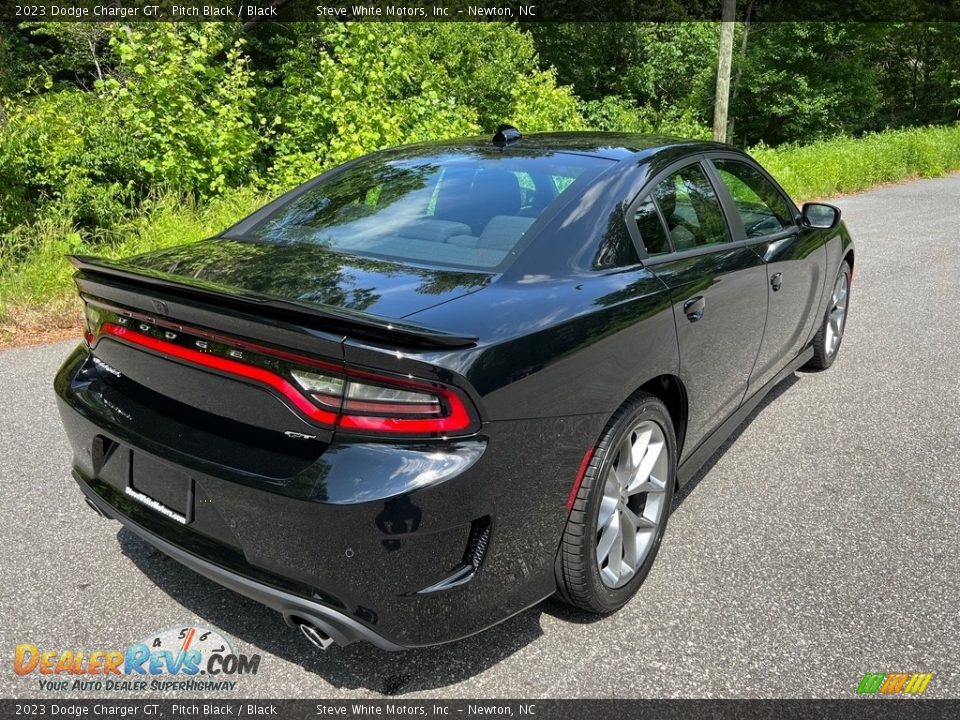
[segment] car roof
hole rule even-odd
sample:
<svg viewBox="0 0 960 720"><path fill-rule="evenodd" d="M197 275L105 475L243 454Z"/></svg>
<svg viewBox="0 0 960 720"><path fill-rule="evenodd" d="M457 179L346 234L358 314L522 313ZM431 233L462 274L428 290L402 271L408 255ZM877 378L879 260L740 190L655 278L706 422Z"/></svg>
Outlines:
<svg viewBox="0 0 960 720"><path fill-rule="evenodd" d="M494 145L489 136L464 138L421 143L396 148L408 155L435 152L476 151L532 153L536 154L562 152L581 154L618 161L633 158L637 160L649 159L663 152L675 151L681 148L691 153L721 150L736 150L730 146L715 142L658 135L604 132L577 132L537 133L526 135L504 148Z"/></svg>

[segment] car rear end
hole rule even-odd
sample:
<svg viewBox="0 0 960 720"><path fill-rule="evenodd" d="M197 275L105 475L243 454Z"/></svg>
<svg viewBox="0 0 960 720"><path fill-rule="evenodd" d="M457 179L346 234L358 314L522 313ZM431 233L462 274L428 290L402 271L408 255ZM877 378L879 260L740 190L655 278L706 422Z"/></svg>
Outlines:
<svg viewBox="0 0 960 720"><path fill-rule="evenodd" d="M358 326L353 338L365 338L368 361L376 344L391 338L390 349L375 353L377 364L362 367L344 362L344 335L314 330L309 318L218 302L215 295L164 291L89 265L77 275L87 317L86 342L71 355L55 380L61 415L74 451L74 476L92 505L191 567L282 612L291 623L308 622L342 644L362 637L384 647L435 642L437 638L417 620L424 598L469 581L483 562L491 531L490 486L471 477L486 448L475 396L463 379L427 361L449 339L434 341Z"/></svg>
<svg viewBox="0 0 960 720"><path fill-rule="evenodd" d="M361 367L344 362L344 335L311 329L309 319L289 312L285 320L206 295L165 291L88 267L77 275L87 311L86 342L68 358L55 382L62 418L74 451L74 476L90 502L100 513L120 520L134 532L190 566L281 611L291 623L308 622L342 644L362 637L386 648L437 641L417 619L424 598L470 580L483 561L492 526L489 486L470 477L487 446L474 396L462 378L418 358L437 353L429 341L396 335L391 350L378 353L379 365ZM356 337L377 336L370 328L357 327Z"/></svg>
<svg viewBox="0 0 960 720"><path fill-rule="evenodd" d="M76 281L85 305L86 341L71 354L54 381L62 419L74 451L73 474L91 506L195 571L279 611L320 646L364 639L386 649L436 644L476 633L555 592L553 564L571 478L583 453L581 416L487 422L481 393L466 378L473 363L484 373L512 373L511 368L483 367L483 339L418 325L403 318L484 289L555 210L560 193L577 198L576 189L609 167L612 161L548 151L512 155L487 148L476 151L429 149L379 157L332 172L251 216L220 238L114 263L76 257Z"/></svg>

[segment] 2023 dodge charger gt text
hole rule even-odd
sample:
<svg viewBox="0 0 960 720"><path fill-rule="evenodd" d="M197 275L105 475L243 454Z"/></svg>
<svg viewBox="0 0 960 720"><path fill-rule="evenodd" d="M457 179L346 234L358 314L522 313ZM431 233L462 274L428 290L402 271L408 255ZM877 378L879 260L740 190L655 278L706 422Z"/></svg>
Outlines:
<svg viewBox="0 0 960 720"><path fill-rule="evenodd" d="M837 208L815 203L799 209L769 175L745 154L721 144L608 134L556 134L525 137L505 125L491 141L474 139L390 149L349 162L297 188L210 240L144 254L116 263L75 256L76 281L85 304L86 340L66 361L55 381L61 415L74 452L74 476L91 506L194 570L278 610L320 647L363 639L387 649L435 644L471 635L556 593L575 606L600 613L615 611L635 593L654 562L674 494L776 383L802 365L825 369L835 360L843 334L855 254Z"/></svg>

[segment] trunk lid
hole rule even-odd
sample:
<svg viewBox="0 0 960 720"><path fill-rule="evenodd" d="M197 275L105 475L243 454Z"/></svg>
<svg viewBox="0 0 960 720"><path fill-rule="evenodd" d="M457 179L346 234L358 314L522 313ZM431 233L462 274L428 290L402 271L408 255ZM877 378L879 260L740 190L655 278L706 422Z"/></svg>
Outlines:
<svg viewBox="0 0 960 720"><path fill-rule="evenodd" d="M189 285L213 285L224 290L351 313L360 313L397 320L480 289L490 282L492 275L487 273L425 268L369 257L356 256L332 251L322 245L302 243L281 245L215 238L208 240L153 252L124 260L123 266L133 271L160 273Z"/></svg>
<svg viewBox="0 0 960 720"><path fill-rule="evenodd" d="M417 362L418 352L471 346L477 338L366 312L364 308L392 309L395 316L410 307L427 306L470 292L477 283L465 284L452 273L407 268L315 251L304 253L302 247L257 245L233 241L202 243L140 256L119 263L74 256L75 279L85 304L91 372L106 389L101 401L126 424L162 415L177 437L189 438L201 431L226 438L255 437L260 444L283 446L304 441L302 459L306 462L323 452L336 426L360 434L435 435L472 431L476 423L462 391L438 386L432 365ZM351 367L344 357L345 339L368 342L382 349L361 368ZM418 292L432 297L428 302L415 302Z"/></svg>

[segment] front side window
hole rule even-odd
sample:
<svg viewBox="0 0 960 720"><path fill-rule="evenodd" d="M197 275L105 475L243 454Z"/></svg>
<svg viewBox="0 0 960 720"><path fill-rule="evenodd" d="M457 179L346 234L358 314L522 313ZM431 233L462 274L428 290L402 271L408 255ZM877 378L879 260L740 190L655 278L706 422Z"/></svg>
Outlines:
<svg viewBox="0 0 960 720"><path fill-rule="evenodd" d="M679 252L726 242L730 240L721 206L713 187L699 164L692 164L673 174L659 183L654 190L653 194L666 222L673 250Z"/></svg>
<svg viewBox="0 0 960 720"><path fill-rule="evenodd" d="M731 195L746 232L746 238L761 237L777 233L792 225L791 214L786 201L771 183L756 169L745 163L732 160L714 160L713 163L721 180Z"/></svg>
<svg viewBox="0 0 960 720"><path fill-rule="evenodd" d="M283 205L240 238L279 244L298 243L319 244L337 252L424 264L483 269L500 267L528 230L550 204L579 181L587 182L612 164L611 160L562 152L529 154L464 151L425 156L377 155L320 182Z"/></svg>

